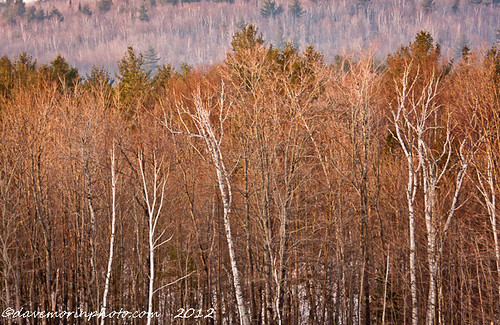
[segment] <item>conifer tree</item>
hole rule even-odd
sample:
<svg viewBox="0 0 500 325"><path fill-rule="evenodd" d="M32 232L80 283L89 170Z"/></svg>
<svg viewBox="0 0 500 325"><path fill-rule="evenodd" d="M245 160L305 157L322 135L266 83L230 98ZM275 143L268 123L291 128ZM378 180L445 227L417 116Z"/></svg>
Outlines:
<svg viewBox="0 0 500 325"><path fill-rule="evenodd" d="M305 11L302 6L299 0L294 0L290 6L289 9L290 14L295 18L301 18L305 13Z"/></svg>
<svg viewBox="0 0 500 325"><path fill-rule="evenodd" d="M174 69L171 64L167 64L169 65L164 65L157 67L156 73L152 79L151 81L153 92L157 93L163 90L169 81L172 77L174 73Z"/></svg>
<svg viewBox="0 0 500 325"><path fill-rule="evenodd" d="M433 0L425 0L422 2L422 6L427 13L432 12L434 9L434 5L435 5Z"/></svg>
<svg viewBox="0 0 500 325"><path fill-rule="evenodd" d="M8 97L9 92L13 85L12 82L12 70L13 68L12 63L7 56L3 56L0 60L0 104L2 103L2 99ZM0 109L1 111L1 106Z"/></svg>
<svg viewBox="0 0 500 325"><path fill-rule="evenodd" d="M80 78L78 73L78 69L70 66L68 62L59 54L50 64L50 65L42 68L42 71L46 71L49 78L56 82L60 82L64 89L65 88L71 88L76 85Z"/></svg>
<svg viewBox="0 0 500 325"><path fill-rule="evenodd" d="M136 111L141 102L141 98L143 98L147 95L149 88L149 73L143 69L144 61L142 54L136 55L131 45L127 50L127 53L118 64L119 72L116 76L119 81L118 86L120 105L129 118L130 117L135 114Z"/></svg>
<svg viewBox="0 0 500 325"><path fill-rule="evenodd" d="M157 53L154 48L150 45L147 50L144 54L143 56L144 60L144 70L151 73L151 75L155 75L157 73L158 67L158 63L160 60Z"/></svg>
<svg viewBox="0 0 500 325"><path fill-rule="evenodd" d="M264 41L261 35L257 36L257 29L254 25L250 24L242 27L241 31L237 31L233 36L233 39L231 43L232 49L235 54L243 50L253 48L257 45L263 45Z"/></svg>
<svg viewBox="0 0 500 325"><path fill-rule="evenodd" d="M139 10L139 20L148 22L150 19L147 13L148 13L148 10L145 3L142 3L142 4Z"/></svg>
<svg viewBox="0 0 500 325"><path fill-rule="evenodd" d="M277 5L275 1L270 0L266 0L263 6L260 10L261 15L265 18L269 18L270 17L275 18L283 12L283 8L281 5Z"/></svg>
<svg viewBox="0 0 500 325"><path fill-rule="evenodd" d="M107 12L111 9L112 3L112 1L110 0L99 0L97 3L97 7L99 11L103 13Z"/></svg>

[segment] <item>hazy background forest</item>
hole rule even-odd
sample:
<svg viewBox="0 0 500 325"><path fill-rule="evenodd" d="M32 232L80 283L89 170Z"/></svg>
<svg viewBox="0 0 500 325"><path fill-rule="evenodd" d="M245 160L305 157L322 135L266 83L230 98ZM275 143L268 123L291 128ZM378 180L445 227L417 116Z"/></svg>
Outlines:
<svg viewBox="0 0 500 325"><path fill-rule="evenodd" d="M344 51L355 52L373 45L379 48L378 55L380 59L403 44L408 44L419 30L429 30L440 45L445 56L451 58L459 56L461 48L466 44L474 48L491 46L499 37L499 26L500 7L497 0L352 0L347 1L307 0L284 1L250 0L204 1L186 0L56 0L31 2L25 5L19 0L6 0L0 5L2 38L0 54L12 57L25 50L41 62L49 62L59 53L83 73L88 73L93 65L101 66L111 71L116 71L116 63L123 55L130 44L143 54L151 47L157 53L161 63L171 63L178 69L183 62L192 65L220 62L230 47L231 35L244 25L250 23L257 25L267 41L280 48L289 40L302 50L311 43L330 61Z"/></svg>
<svg viewBox="0 0 500 325"><path fill-rule="evenodd" d="M383 324L499 324L500 318L500 247L497 194L500 190L500 50L496 44L499 5L493 1L422 1L310 2L162 3L158 2L124 3L102 0L91 2L2 3L2 30L5 36L0 61L0 297L1 323L12 324ZM39 319L32 316L4 317L5 310L110 312L123 310L159 313L136 319ZM255 20L262 26L244 25Z"/></svg>

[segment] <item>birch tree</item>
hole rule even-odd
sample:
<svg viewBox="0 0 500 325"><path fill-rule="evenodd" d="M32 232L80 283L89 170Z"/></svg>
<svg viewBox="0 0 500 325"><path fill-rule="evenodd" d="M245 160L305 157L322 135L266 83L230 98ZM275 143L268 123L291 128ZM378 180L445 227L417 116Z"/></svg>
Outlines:
<svg viewBox="0 0 500 325"><path fill-rule="evenodd" d="M165 198L165 190L167 182L168 172L165 171L164 161L163 157L157 157L157 153L153 150L151 165L151 170L148 174L144 153L139 153L138 157L139 171L142 183L142 188L147 211L148 223L148 238L149 260L149 279L148 306L147 325L151 324L153 313L153 296L155 291L154 287L155 273L154 253L156 248L169 241L171 237L165 240L162 239L166 231L166 228L158 234L157 230Z"/></svg>
<svg viewBox="0 0 500 325"><path fill-rule="evenodd" d="M0 260L2 264L1 274L3 279L3 289L4 295L2 299L6 307L10 306L12 299L12 280L14 280L14 286L15 306L18 311L21 307L19 263L20 265L19 249L18 245L19 229L26 219L21 202L22 196L22 191L19 176L25 173L23 145L19 149L18 136L16 134L22 133L26 130L19 130L16 126L15 118L4 118L0 120L0 232ZM12 319L8 317L7 323L12 325ZM21 318L19 317L16 322L21 323Z"/></svg>
<svg viewBox="0 0 500 325"><path fill-rule="evenodd" d="M496 182L493 157L493 154L490 146L485 153L486 165L486 169L484 172L479 168L479 164L475 163L476 169L477 184L476 186L483 198L491 226L494 248L496 269L498 278L497 279L497 287L499 298L500 296L500 250L498 234L497 217L497 211L496 204L497 200L496 195Z"/></svg>
<svg viewBox="0 0 500 325"><path fill-rule="evenodd" d="M102 306L102 311L106 314L107 302L107 297L109 290L109 282L110 282L114 250L115 233L116 221L116 187L117 179L115 169L115 148L113 143L110 160L111 160L110 171L111 169L111 195L112 199L111 212L112 213L111 220L111 230L109 248L109 253L105 283ZM104 325L105 319L104 316L101 320L101 325Z"/></svg>
<svg viewBox="0 0 500 325"><path fill-rule="evenodd" d="M472 177L481 196L480 201L485 208L491 226L497 275L498 296L500 297L500 244L498 236L497 197L496 193L498 189L498 154L500 146L500 117L498 109L500 97L497 82L499 72L496 67L500 58L494 49L487 52L483 61L477 54L465 56L459 65L453 89L453 96L456 101L457 108L465 115L474 117L473 121L464 120L468 122L465 126L466 135L469 139L478 141L478 152L473 161L475 173Z"/></svg>
<svg viewBox="0 0 500 325"><path fill-rule="evenodd" d="M226 103L225 99L224 86L222 86L221 92L217 96L217 102L213 105L209 99L203 98L199 87L193 94L193 111L191 111L182 104L177 102L179 107L178 114L184 132L170 130L175 133L184 133L192 137L202 139L208 152L210 161L212 162L215 168L218 185L223 205L223 220L226 240L228 247L235 293L240 322L241 325L250 325L249 315L243 294L239 271L237 265L234 243L230 219L232 209L233 195L229 172L226 166L225 157L222 151L222 142L224 138L224 125L227 119L231 105ZM217 125L211 121L211 114L215 115ZM169 128L171 127L169 122L166 117L164 125ZM194 127L193 131L187 124L192 123Z"/></svg>
<svg viewBox="0 0 500 325"><path fill-rule="evenodd" d="M415 198L417 190L417 175L420 165L415 153L416 149L416 138L413 131L412 123L415 112L406 106L406 101L410 93L414 88L416 79L410 83L409 78L409 69L405 69L401 83L396 82L397 100L397 107L393 114L393 124L395 128L395 135L403 151L406 158L408 174L406 194L408 210L409 233L410 249L409 257L410 261L410 286L412 302L412 314L411 312L412 325L418 325L418 302L416 278L416 253L415 230Z"/></svg>
<svg viewBox="0 0 500 325"><path fill-rule="evenodd" d="M468 157L465 151L467 147L465 140L461 142L457 154L458 162L452 162L451 158L454 153L452 145L454 141L450 119L450 112L440 105L437 99L440 88L440 76L433 71L427 78L422 77L419 66L415 76L410 77L410 71L412 67L411 61L404 69L403 75L400 80L395 80L398 97L398 107L394 115L394 122L396 129L396 135L405 152L409 171L407 193L410 227L414 223L413 206L416 188L414 178L418 170L421 178L424 203L424 215L427 238L427 244L428 288L429 286L426 311L426 323L430 325L435 323L437 295L436 289L439 264L444 241L455 212L457 208L458 198L468 166ZM438 205L443 199L439 190L446 176L451 173L455 166L457 171L454 183L455 187L449 208L441 216ZM413 308L412 313L412 324L418 322L415 307L415 300L416 291L413 286L415 270L413 265L411 275ZM414 239L414 235L410 234L410 254L414 254L415 243L411 243ZM418 164L414 169L413 153L417 156ZM422 87L416 87L417 81L424 78ZM401 130L404 126L406 134Z"/></svg>

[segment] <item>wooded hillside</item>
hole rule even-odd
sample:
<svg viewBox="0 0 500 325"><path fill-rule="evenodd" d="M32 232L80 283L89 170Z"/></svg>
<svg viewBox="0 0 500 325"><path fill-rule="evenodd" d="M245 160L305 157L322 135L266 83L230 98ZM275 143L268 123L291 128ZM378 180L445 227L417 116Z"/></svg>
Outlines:
<svg viewBox="0 0 500 325"><path fill-rule="evenodd" d="M336 55L355 53L372 46L378 47L378 60L396 50L403 44L408 44L417 32L423 29L430 31L442 47L443 54L449 58L459 58L464 44L474 48L489 47L500 39L499 25L500 5L498 0L356 0L352 1L326 0L229 0L225 1L169 0L53 0L23 4L21 0L7 0L0 5L2 38L0 45L0 56L7 55L11 57L25 51L41 62L47 62L60 54L86 74L95 66L101 66L111 71L116 71L116 64L131 43L137 51L145 53L151 45L157 53L163 64L171 63L177 68L183 63L194 65L215 63L223 60L230 45L232 35L246 24L258 25L266 40L281 49L290 40L303 51L310 43L329 60L333 61Z"/></svg>
<svg viewBox="0 0 500 325"><path fill-rule="evenodd" d="M0 308L53 311L134 310L160 312L150 323L167 324L181 323L179 308L201 310L204 317L213 311L213 317L189 318L188 323L215 324L492 324L500 323L500 250L496 193L500 191L500 52L495 46L485 51L463 48L461 57L453 63L442 59L441 48L428 32L419 32L411 43L390 54L379 66L369 51L328 61L312 46L298 52L290 43L279 50L267 44L251 24L236 33L223 61L201 68L184 67L181 73L162 65L154 73L145 67L145 58L129 47L119 64L116 82L112 82L109 73L95 68L83 82L78 72L61 56L42 66L27 54L0 58ZM67 324L87 324L86 319L69 320ZM146 318L134 320L136 324L145 324Z"/></svg>

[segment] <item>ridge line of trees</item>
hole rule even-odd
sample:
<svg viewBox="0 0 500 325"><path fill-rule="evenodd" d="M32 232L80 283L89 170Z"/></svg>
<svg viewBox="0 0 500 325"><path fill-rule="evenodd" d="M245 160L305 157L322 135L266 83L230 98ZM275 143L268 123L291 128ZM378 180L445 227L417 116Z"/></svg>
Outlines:
<svg viewBox="0 0 500 325"><path fill-rule="evenodd" d="M301 52L290 43L280 49L268 44L251 24L236 32L224 61L202 68L184 67L179 73L169 65L156 66L159 60L153 48L144 56L130 47L119 63L115 81L105 69L95 68L84 78L61 56L41 66L25 52L13 59L0 57L0 307L35 311L82 310L141 310L160 313L158 319L149 314L148 324L174 323L176 318L196 318L203 324L411 324L494 323L500 322L500 249L496 208L500 151L500 51L494 47L486 51L472 51L465 47L458 62L445 61L431 35L423 30L410 42L378 64L369 50L356 57L343 56L330 63L311 45ZM10 324L37 320L5 319ZM92 323L111 324L116 320L96 320ZM67 323L85 323L80 318Z"/></svg>

